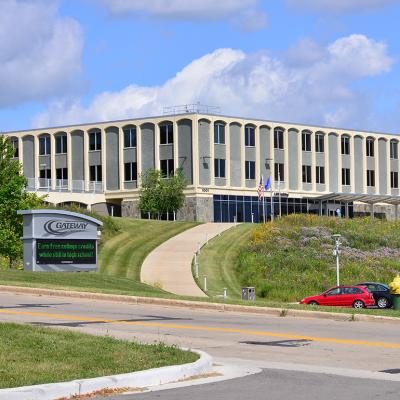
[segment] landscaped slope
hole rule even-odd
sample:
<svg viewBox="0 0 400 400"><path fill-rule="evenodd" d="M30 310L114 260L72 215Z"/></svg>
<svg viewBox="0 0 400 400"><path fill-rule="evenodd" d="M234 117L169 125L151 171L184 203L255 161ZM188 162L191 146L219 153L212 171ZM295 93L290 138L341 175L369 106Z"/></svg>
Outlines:
<svg viewBox="0 0 400 400"><path fill-rule="evenodd" d="M333 255L334 245L333 234L341 234L340 284L351 284L368 280L389 283L400 269L400 223L368 218L347 220L339 218L319 217L312 215L292 215L270 224L260 225L253 233L250 241L240 253L237 269L238 278L243 285L256 286L258 295L270 300L287 301L297 301L306 296L318 293L327 288L336 284L336 259Z"/></svg>

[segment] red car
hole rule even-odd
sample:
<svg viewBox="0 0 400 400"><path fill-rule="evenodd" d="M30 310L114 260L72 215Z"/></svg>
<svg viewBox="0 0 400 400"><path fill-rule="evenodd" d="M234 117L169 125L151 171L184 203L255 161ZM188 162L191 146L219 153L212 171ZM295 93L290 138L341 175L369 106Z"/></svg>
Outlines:
<svg viewBox="0 0 400 400"><path fill-rule="evenodd" d="M325 306L336 306L347 307L362 308L376 305L373 295L363 286L338 286L329 289L319 295L307 297L301 300L300 304L318 305Z"/></svg>

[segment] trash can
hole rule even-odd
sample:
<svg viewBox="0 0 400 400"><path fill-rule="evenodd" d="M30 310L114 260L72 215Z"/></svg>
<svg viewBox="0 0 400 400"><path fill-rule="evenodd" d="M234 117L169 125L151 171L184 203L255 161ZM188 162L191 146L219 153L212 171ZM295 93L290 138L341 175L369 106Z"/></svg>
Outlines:
<svg viewBox="0 0 400 400"><path fill-rule="evenodd" d="M242 300L250 301L254 301L256 296L255 295L255 287L242 287L242 291L241 292L242 296Z"/></svg>
<svg viewBox="0 0 400 400"><path fill-rule="evenodd" d="M392 294L393 306L394 309L396 310L400 310L400 294Z"/></svg>

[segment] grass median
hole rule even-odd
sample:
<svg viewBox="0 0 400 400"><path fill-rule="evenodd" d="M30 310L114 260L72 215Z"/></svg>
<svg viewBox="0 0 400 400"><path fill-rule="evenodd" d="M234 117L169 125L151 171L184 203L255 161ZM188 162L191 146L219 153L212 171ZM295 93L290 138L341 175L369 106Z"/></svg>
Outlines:
<svg viewBox="0 0 400 400"><path fill-rule="evenodd" d="M195 353L159 343L147 345L115 339L110 337L101 337L64 330L37 327L8 323L0 323L0 388L7 388L65 381L126 373L172 365L190 363L195 361L200 357Z"/></svg>

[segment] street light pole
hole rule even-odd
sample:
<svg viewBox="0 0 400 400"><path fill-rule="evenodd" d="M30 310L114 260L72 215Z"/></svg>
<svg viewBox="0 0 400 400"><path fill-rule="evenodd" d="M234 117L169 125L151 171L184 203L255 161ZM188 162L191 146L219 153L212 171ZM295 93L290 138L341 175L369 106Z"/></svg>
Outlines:
<svg viewBox="0 0 400 400"><path fill-rule="evenodd" d="M341 285L340 284L340 277L339 260L339 256L340 252L339 248L341 244L340 239L341 235L339 234L335 234L331 236L334 238L335 242L335 247L334 254L336 257L336 268L337 282L337 286Z"/></svg>

